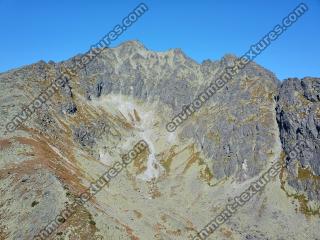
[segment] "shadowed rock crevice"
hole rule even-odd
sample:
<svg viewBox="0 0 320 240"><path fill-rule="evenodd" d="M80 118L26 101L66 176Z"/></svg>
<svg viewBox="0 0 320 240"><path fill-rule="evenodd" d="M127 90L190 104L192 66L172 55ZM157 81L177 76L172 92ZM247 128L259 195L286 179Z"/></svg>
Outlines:
<svg viewBox="0 0 320 240"><path fill-rule="evenodd" d="M281 174L281 181L276 177L216 233L216 239L227 239L242 240L244 236L249 239L289 239L298 240L319 235L319 219L310 214L308 221L297 209L301 205L307 214L316 209L319 202L319 148L320 111L319 106L319 78L289 79L281 83L272 72L253 62L218 91L196 112L188 117L172 132L166 131L166 124L186 107L236 60L236 56L228 54L216 61L206 60L199 64L177 49L160 52L151 51L136 41L130 41L113 48L105 49L84 68L70 73L70 78L58 91L15 131L11 133L5 130L5 125L53 82L62 71L67 71L83 53L62 62L40 62L0 74L0 194L0 239L30 239L48 224L61 210L89 187L117 162L121 162L136 143L143 139L149 148L142 152L52 235L52 239L90 239L101 234L106 239L191 239L201 227L219 213L230 200L239 195L274 163L282 159L283 151L287 156L298 140L304 140L308 146L300 149L297 159L291 162Z"/></svg>

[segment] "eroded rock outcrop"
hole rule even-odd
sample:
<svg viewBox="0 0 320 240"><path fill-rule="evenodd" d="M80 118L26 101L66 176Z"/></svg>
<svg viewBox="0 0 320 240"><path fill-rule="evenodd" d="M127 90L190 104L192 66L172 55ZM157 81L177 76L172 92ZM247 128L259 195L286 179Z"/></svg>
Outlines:
<svg viewBox="0 0 320 240"><path fill-rule="evenodd" d="M284 150L287 154L293 149L297 141L302 140L306 143L298 149L298 156L287 164L287 183L292 187L298 191L298 193L310 200L320 200L320 137L320 78L311 78L297 79L295 78L284 81L279 90L277 113L277 117L279 124L281 140Z"/></svg>
<svg viewBox="0 0 320 240"><path fill-rule="evenodd" d="M109 239L190 239L222 209L233 197L242 193L250 183L277 161L285 161L285 156L300 138L305 140L308 146L299 152L299 157L283 168L280 178L276 178L216 233L216 239L305 239L319 235L319 219L317 215L319 198L319 79L307 78L302 80L290 79L281 84L271 72L254 63L248 64L246 68L212 96L200 109L187 119L173 132L166 131L166 124L224 71L227 66L231 66L237 57L228 54L218 61L207 60L199 64L189 58L178 48L163 52L148 51L140 42L130 41L115 48L105 50L83 69L71 72L70 77L48 101L44 104L14 132L6 131L6 124L52 83L61 72L68 71L80 55L63 62L40 62L0 74L1 112L0 167L0 239L31 239L49 224L64 207L69 205L110 167L124 157L137 141L144 140L148 145L148 150L144 151L115 178L62 225L50 235L54 239L89 239L100 236ZM300 205L306 211L298 211ZM309 217L308 222L304 217L306 213Z"/></svg>

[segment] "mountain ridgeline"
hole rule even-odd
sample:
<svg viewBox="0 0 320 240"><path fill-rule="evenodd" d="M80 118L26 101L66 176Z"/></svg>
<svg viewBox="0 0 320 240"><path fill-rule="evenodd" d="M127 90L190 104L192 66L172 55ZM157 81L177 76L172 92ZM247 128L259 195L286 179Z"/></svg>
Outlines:
<svg viewBox="0 0 320 240"><path fill-rule="evenodd" d="M224 72L225 68L232 65L237 57L229 54L217 61L205 60L200 64L189 58L179 48L161 52L150 51L137 41L128 41L115 48L107 48L84 68L72 73L70 78L44 103L31 115L20 123L16 130L11 132L6 129L7 124L24 110L35 98L45 91L60 74L74 64L81 54L62 62L42 61L0 74L1 117L0 126L1 135L0 142L0 239L30 239L39 234L46 234L53 239L107 239L190 239L228 203L229 199L241 193L250 183L265 172L273 164L278 161L282 163L281 173L272 180L254 199L231 218L216 234L216 239L315 239L319 237L320 181L320 78L307 77L302 79L292 78L280 82L272 72L252 62L218 91L200 108L172 132L166 131L166 124ZM60 227L44 230L66 206L70 204L109 168L116 162L121 160L142 139L149 147L136 156L131 163L97 194L82 206ZM295 148L295 156L289 155Z"/></svg>

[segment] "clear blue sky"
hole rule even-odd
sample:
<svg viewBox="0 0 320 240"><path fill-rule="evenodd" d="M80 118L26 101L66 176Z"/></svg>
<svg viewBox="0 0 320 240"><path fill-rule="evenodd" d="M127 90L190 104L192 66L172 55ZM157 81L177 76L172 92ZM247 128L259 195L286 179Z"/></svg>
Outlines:
<svg viewBox="0 0 320 240"><path fill-rule="evenodd" d="M271 0L267 1L239 0L193 0L178 1L161 0L153 1L145 0L150 10L120 36L111 46L115 46L126 40L136 39L140 41L148 48L152 50L164 51L170 48L181 48L186 54L200 63L206 59L220 59L225 53L232 53L240 56L253 44L259 40L288 14L300 2L293 0ZM0 24L1 28L0 49L1 54L0 63L0 72L42 60L61 61L88 50L90 46L98 41L106 34L140 3L139 1L73 0L0 0ZM320 76L320 0L307 0L303 1L309 6L309 11L265 50L255 61L274 72L280 80L289 77Z"/></svg>

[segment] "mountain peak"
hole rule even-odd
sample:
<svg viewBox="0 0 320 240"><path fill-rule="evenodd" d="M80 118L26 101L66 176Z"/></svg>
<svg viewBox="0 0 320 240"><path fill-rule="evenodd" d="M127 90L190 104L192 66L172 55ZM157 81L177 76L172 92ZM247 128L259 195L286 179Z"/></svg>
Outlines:
<svg viewBox="0 0 320 240"><path fill-rule="evenodd" d="M319 212L320 147L319 136L320 123L319 96L320 78L291 79L283 83L280 89L273 74L258 64L250 63L229 81L222 81L226 67L234 64L237 56L228 53L219 60L205 60L200 65L185 55L181 49L175 48L160 52L148 50L139 41L131 40L106 50L83 68L74 68L74 74L68 74L61 85L61 72L73 65L73 58L56 64L46 64L42 61L0 75L0 115L2 127L6 124L6 131L0 127L0 192L0 239L40 239L36 235L54 226L58 211L68 218L70 205L75 210L71 220L64 222L58 234L60 239L92 239L96 232L111 239L154 239L189 239L203 223L204 215L208 212L213 215L226 212L225 205L245 193L251 196L251 190L260 191L253 204L244 205L241 211L234 215L232 225L224 224L226 234L236 225L237 230L228 236L236 240L261 235L261 239L317 239L319 221L312 221L311 215ZM275 162L289 163L280 170L270 168ZM295 232L308 232L308 237L292 238ZM311 217L303 218L297 209L301 209ZM288 223L285 228L277 228L280 223ZM77 198L86 203L79 206ZM59 64L65 64L66 68L59 68Z"/></svg>
<svg viewBox="0 0 320 240"><path fill-rule="evenodd" d="M146 48L140 41L136 40L130 40L125 42L124 42L118 45L116 48L120 48L133 49L140 49L147 50Z"/></svg>

